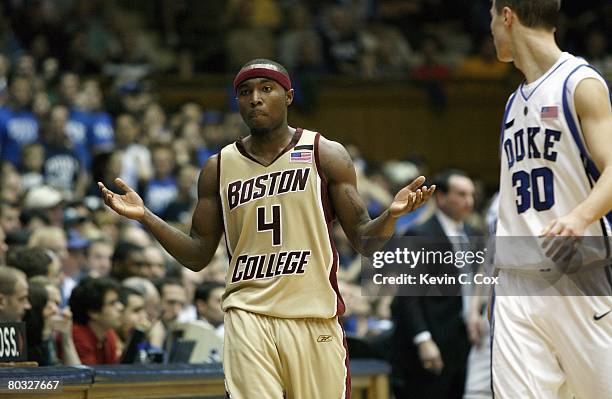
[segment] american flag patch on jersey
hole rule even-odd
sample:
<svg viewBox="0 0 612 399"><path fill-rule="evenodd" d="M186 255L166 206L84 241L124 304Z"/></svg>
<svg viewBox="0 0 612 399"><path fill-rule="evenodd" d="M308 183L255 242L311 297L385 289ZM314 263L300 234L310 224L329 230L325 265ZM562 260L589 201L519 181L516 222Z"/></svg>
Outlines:
<svg viewBox="0 0 612 399"><path fill-rule="evenodd" d="M543 106L541 109L541 118L557 118L558 116L558 106Z"/></svg>
<svg viewBox="0 0 612 399"><path fill-rule="evenodd" d="M312 163L312 151L307 151L301 150L303 151L292 151L290 154L290 158L289 162L292 163Z"/></svg>

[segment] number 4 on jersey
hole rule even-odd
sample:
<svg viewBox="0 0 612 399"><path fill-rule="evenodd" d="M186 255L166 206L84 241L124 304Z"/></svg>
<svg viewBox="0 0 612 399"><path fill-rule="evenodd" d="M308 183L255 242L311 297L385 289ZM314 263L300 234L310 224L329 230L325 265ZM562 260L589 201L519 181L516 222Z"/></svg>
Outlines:
<svg viewBox="0 0 612 399"><path fill-rule="evenodd" d="M272 246L280 246L282 242L282 235L281 228L282 224L281 209L281 205L272 205L272 221L267 223L266 218L266 207L261 206L257 208L257 232L263 232L271 230L272 232Z"/></svg>

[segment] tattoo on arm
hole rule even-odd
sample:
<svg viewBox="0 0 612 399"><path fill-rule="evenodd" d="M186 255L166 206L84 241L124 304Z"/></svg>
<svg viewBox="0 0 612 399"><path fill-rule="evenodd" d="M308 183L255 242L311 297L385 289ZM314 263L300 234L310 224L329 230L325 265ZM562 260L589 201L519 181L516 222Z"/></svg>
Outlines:
<svg viewBox="0 0 612 399"><path fill-rule="evenodd" d="M363 212L363 208L359 206L358 202L356 200L353 195L353 191L352 189L347 187L345 190L346 197L347 197L356 215L358 215L362 213Z"/></svg>

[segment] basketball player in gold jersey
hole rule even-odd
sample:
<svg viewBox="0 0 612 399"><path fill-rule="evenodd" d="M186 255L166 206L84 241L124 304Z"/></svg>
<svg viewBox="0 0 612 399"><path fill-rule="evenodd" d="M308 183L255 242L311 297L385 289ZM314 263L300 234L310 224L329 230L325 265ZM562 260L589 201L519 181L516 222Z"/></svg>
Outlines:
<svg viewBox="0 0 612 399"><path fill-rule="evenodd" d="M337 399L350 397L350 381L345 337L337 318L345 312L336 281L338 257L331 235L333 219L338 219L352 244L359 252L367 254L372 248L365 244L368 237L389 238L393 233L397 218L417 208L430 198L436 187L421 187L426 179L421 176L397 193L391 206L378 218L371 220L357 191L355 171L351 158L343 146L308 130L287 126L287 109L294 97L288 72L281 65L269 60L257 59L247 63L236 76L234 84L241 115L251 132L249 136L225 147L204 164L198 183L198 199L189 236L170 226L146 208L140 196L118 178L114 181L126 194L118 195L99 183L105 203L121 215L140 221L179 262L195 272L203 269L211 259L224 232L230 260L223 303L225 319L224 370L228 397L242 399L264 398L269 399Z"/></svg>

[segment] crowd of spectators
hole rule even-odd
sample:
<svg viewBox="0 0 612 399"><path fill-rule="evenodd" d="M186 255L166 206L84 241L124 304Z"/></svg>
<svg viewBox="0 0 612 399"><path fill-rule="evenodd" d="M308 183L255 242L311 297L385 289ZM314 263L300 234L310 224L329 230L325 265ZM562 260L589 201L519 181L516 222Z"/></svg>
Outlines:
<svg viewBox="0 0 612 399"><path fill-rule="evenodd" d="M196 72L232 72L247 59L264 56L281 60L297 76L337 74L363 78L409 78L440 81L454 77L504 79L510 66L498 63L488 29L490 0L445 2L432 0L309 1L281 0L157 1L145 6L122 1L15 1L5 2L0 26L0 320L25 320L28 324L29 358L43 365L118 363L135 331L143 332L148 353L160 353L156 360L168 360L174 328L181 323L199 320L219 337L223 336L222 296L228 262L223 242L209 266L197 274L177 264L140 225L120 218L102 204L96 181L118 192L113 181L118 176L140 193L151 210L183 231L189 231L196 195L196 182L202 164L225 145L248 133L236 112L205 109L190 101L172 113L161 104L154 87L143 77L171 72L187 78ZM361 261L338 226L334 233L340 261L340 288L348 307L344 322L349 336L378 342L377 337L389 338L392 328L391 297L362 297L360 283ZM430 174L424 160L389 161L374 168L354 146L348 147L357 169L358 185L373 217L386 207L399 187L420 174ZM601 20L610 15L610 6L601 6L598 13L573 4L563 7L582 18L563 19L558 35L568 38L566 49L583 53L610 77L612 62L607 43L609 35ZM488 202L481 183L475 180L474 210L466 220L485 231L483 215ZM435 214L436 200L399 220L398 234ZM388 355L391 347L382 345L380 350Z"/></svg>
<svg viewBox="0 0 612 399"><path fill-rule="evenodd" d="M278 59L296 76L339 74L369 79L392 78L445 78L456 74L463 78L504 78L512 69L495 61L489 32L490 0L338 0L334 1L274 0L162 0L154 2L139 2L91 0L49 0L27 1L5 1L0 18L0 51L15 60L22 52L30 52L34 63L48 78L59 68L82 74L100 74L134 80L151 73L174 73L184 77L203 72L233 72L246 61L255 58ZM562 2L562 15L557 35L565 50L587 57L609 77L612 66L609 47L611 6L603 0L586 2ZM32 69L24 60L17 68Z"/></svg>
<svg viewBox="0 0 612 399"><path fill-rule="evenodd" d="M26 320L32 327L31 358L42 364L117 363L135 330L144 331L148 347L162 354L157 359L167 360L173 342L171 332L180 323L199 320L219 337L223 335L221 300L228 260L222 241L211 264L201 272L195 273L177 264L139 224L119 217L102 203L96 181L118 190L113 181L117 176L139 191L150 209L183 231L189 230L196 197L196 182L203 162L224 145L247 133L239 115L230 111L204 110L197 103L185 103L175 112L169 112L157 102L154 88L102 90L97 80L59 69L57 79L46 79L34 64L28 76L9 61L11 77L0 108L0 149L2 156L0 187L0 261L6 273L20 275L19 281L29 284L29 304L23 304L23 312L4 317L14 320ZM366 298L359 293L360 260L340 228L335 228L335 237L341 261L340 282L349 310L346 318L349 335L364 338L390 330L390 299ZM378 167L368 164L357 147L348 146L357 168L360 191L366 199L370 213L375 216L391 202L393 192L420 173L427 173L427 165L421 161L390 161ZM399 220L398 233L430 214L431 209L423 209ZM13 283L6 295L16 296ZM31 59L28 54L18 60Z"/></svg>

